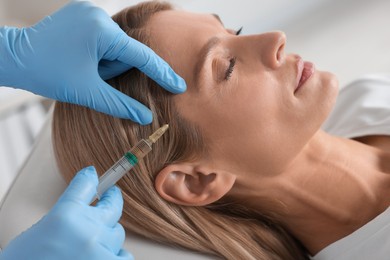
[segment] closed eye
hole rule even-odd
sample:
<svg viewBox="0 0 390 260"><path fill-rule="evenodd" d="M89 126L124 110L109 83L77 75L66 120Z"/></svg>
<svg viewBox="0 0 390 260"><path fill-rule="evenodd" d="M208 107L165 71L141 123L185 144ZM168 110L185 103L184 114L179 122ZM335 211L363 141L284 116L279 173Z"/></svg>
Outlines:
<svg viewBox="0 0 390 260"><path fill-rule="evenodd" d="M226 71L225 76L225 80L229 80L234 69L234 67L236 63L236 58L231 58L229 61L229 66Z"/></svg>

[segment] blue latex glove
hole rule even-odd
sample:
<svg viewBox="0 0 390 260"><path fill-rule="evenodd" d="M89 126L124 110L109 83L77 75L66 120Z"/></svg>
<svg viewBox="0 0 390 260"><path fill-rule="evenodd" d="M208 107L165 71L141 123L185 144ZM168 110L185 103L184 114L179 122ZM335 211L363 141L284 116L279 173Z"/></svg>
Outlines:
<svg viewBox="0 0 390 260"><path fill-rule="evenodd" d="M123 227L117 222L122 214L123 200L120 190L115 186L106 191L95 206L89 206L90 201L96 193L98 179L94 167L89 167L80 171L75 177L49 213L45 216L37 223L10 242L9 244L0 255L1 260L45 259L68 260L84 260L88 259L95 260L114 260L134 259L131 255L122 248L125 237L125 233Z"/></svg>
<svg viewBox="0 0 390 260"><path fill-rule="evenodd" d="M128 119L144 124L150 123L152 119L151 111L142 104L109 86L102 80L118 75L135 66L167 90L174 93L180 93L186 90L186 85L183 79L176 75L169 65L154 53L150 48L127 36L106 12L87 1L72 1L60 10L31 27L20 29L8 27L0 27L0 85L24 89L43 96L61 101L83 105L98 111L118 117Z"/></svg>

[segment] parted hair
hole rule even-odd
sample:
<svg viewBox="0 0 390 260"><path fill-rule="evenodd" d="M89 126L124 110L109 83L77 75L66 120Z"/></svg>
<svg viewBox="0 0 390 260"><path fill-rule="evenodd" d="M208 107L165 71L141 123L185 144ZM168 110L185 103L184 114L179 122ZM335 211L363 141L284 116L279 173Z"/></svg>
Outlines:
<svg viewBox="0 0 390 260"><path fill-rule="evenodd" d="M154 187L155 176L164 167L172 163L195 160L207 153L206 143L199 128L182 117L175 107L172 94L164 90L137 69L132 69L106 82L113 87L134 98L149 107L153 113L153 121L150 125L142 126L131 121L112 117L78 105L56 102L53 118L53 144L59 170L68 183L78 170L89 165L94 165L99 174L103 173L139 140L148 136L159 127L169 122L169 129L153 147L153 151L146 157L129 173L116 184L121 188L124 200L123 214L120 222L128 232L132 232L161 243L182 247L227 259L295 259L309 259L305 248L280 225L277 220L268 215L249 210L237 203L223 199L208 206L181 206L162 199ZM152 37L145 28L150 17L155 13L173 9L169 3L152 1L142 3L125 9L111 17L127 34L152 48Z"/></svg>

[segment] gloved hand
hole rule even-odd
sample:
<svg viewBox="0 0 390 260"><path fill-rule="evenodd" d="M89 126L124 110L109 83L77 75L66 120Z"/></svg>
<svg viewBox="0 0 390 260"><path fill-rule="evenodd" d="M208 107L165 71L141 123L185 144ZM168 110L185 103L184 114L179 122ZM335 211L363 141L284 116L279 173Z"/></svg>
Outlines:
<svg viewBox="0 0 390 260"><path fill-rule="evenodd" d="M60 10L31 27L21 29L6 27L0 28L0 86L9 86L24 89L43 96L61 101L83 105L98 111L118 117L128 119L144 124L150 123L152 119L151 111L140 103L113 88L103 81L102 77L106 79L118 75L135 66L167 90L174 93L182 93L186 88L184 80L174 73L170 66L145 45L127 36L106 12L87 1L72 1Z"/></svg>
<svg viewBox="0 0 390 260"><path fill-rule="evenodd" d="M84 260L88 259L95 260L114 260L134 259L131 255L122 248L125 237L125 233L123 228L118 222L122 212L123 200L120 190L115 186L106 191L95 206L89 206L90 201L96 193L98 179L94 167L89 167L80 171L75 177L49 213L45 216L37 223L10 242L9 244L0 255L1 260L47 259L66 260Z"/></svg>

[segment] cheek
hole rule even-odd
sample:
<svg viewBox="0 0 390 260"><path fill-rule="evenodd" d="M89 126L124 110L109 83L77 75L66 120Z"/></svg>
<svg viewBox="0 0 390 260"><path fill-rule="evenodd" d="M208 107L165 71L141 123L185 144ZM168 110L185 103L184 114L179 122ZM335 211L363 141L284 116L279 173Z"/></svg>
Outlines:
<svg viewBox="0 0 390 260"><path fill-rule="evenodd" d="M255 74L249 74L244 77L237 77L232 87L228 87L228 91L222 91L221 97L221 101L227 104L231 104L230 109L232 113L248 116L252 118L260 118L267 120L266 118L274 118L277 114L282 104L281 90L277 87L278 83L272 75L259 71Z"/></svg>
<svg viewBox="0 0 390 260"><path fill-rule="evenodd" d="M218 144L218 151L223 151L225 155L230 154L230 157L238 159L239 155L244 157L239 160L251 165L263 165L265 170L270 172L273 167L280 162L280 156L285 157L278 148L282 147L283 136L285 132L283 119L281 110L280 97L271 83L268 85L261 85L247 82L241 85L239 90L232 94L229 99L225 98L223 104L223 110L217 107L209 109L207 117L209 118L209 130L214 129L207 134L213 137L213 141Z"/></svg>
<svg viewBox="0 0 390 260"><path fill-rule="evenodd" d="M233 104L225 110L226 114L219 117L224 119L227 128L225 138L234 136L240 140L239 147L235 147L235 157L240 152L245 155L242 159L249 163L260 165L268 172L282 171L287 164L300 152L302 148L318 130L329 114L336 99L338 87L336 78L331 73L322 73L310 84L314 84L304 98L296 98L290 90L288 85L285 86L279 82L273 82L272 79L265 80L262 84L246 81L234 95L228 103ZM234 142L233 137L230 142ZM215 120L218 121L218 116Z"/></svg>
<svg viewBox="0 0 390 260"><path fill-rule="evenodd" d="M283 115L288 108L283 100L282 89L277 85L278 83L271 75L258 73L255 75L249 75L245 77L233 78L231 83L220 89L219 94L210 101L198 106L202 108L205 120L207 118L208 124L213 125L215 128L224 129L219 131L220 134L226 132L226 136L239 136L243 133L248 136L259 138L267 137L269 132L276 131L284 119Z"/></svg>

